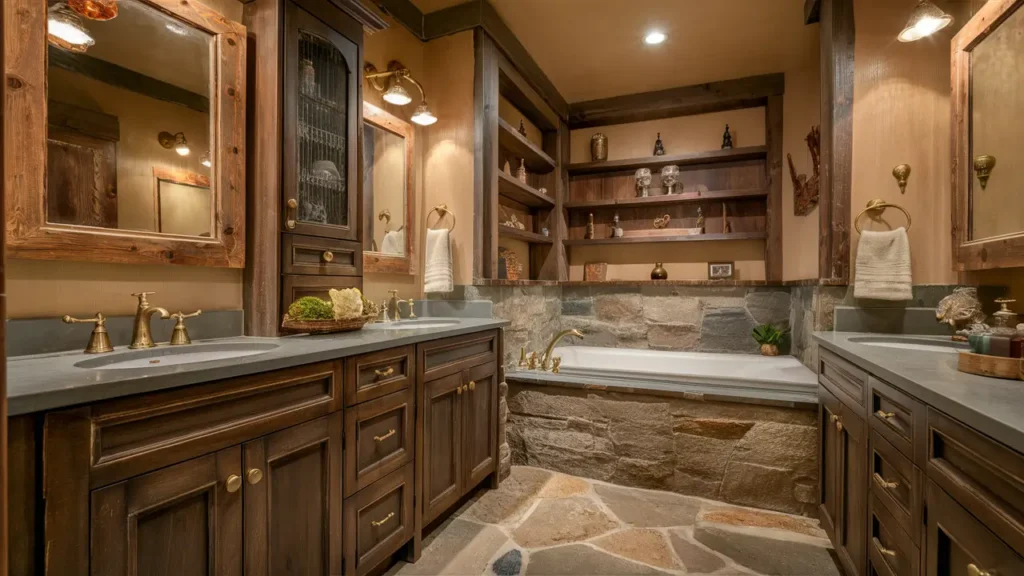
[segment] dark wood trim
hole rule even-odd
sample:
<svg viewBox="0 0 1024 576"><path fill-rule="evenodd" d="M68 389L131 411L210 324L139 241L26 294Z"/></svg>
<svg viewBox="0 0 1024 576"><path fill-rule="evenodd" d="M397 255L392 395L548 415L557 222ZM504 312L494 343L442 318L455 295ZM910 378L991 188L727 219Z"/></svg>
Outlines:
<svg viewBox="0 0 1024 576"><path fill-rule="evenodd" d="M0 380L0 575L8 576L9 548L8 542L9 534L8 518L10 505L8 501L8 431L6 377L6 334L5 235L0 235L0 322ZM6 72L6 44L0 41L0 70L5 80L0 88L0 141L6 142L5 136L5 122L7 81ZM5 164L6 145L0 145L0 192L7 196ZM29 573L34 544L32 536L19 533L19 537L28 539L28 558L23 558L27 565L25 573ZM6 2L0 8L0 35L6 36L13 33L5 29ZM0 221L6 222L4 215L4 203L0 203ZM20 504L25 505L26 496L22 494ZM29 512L34 516L34 506ZM30 529L28 525L20 529ZM12 575L20 576L17 572Z"/></svg>
<svg viewBox="0 0 1024 576"><path fill-rule="evenodd" d="M469 0L469 1L431 12L423 14L423 31L422 40L427 41L482 26L483 19L481 6L485 3L480 0Z"/></svg>
<svg viewBox="0 0 1024 576"><path fill-rule="evenodd" d="M568 123L571 130L581 128L627 123L761 106L766 105L768 96L781 96L785 90L785 74L777 73L667 89L574 103L569 105Z"/></svg>
<svg viewBox="0 0 1024 576"><path fill-rule="evenodd" d="M337 6L362 25L366 31L370 34L384 30L389 27L387 21L380 17L377 13L366 6L359 0L330 0L332 4Z"/></svg>
<svg viewBox="0 0 1024 576"><path fill-rule="evenodd" d="M805 0L804 5L804 20L805 24L811 24L819 22L820 18L821 0Z"/></svg>
<svg viewBox="0 0 1024 576"><path fill-rule="evenodd" d="M120 130L118 117L83 108L70 104L54 100L48 100L47 104L48 114L48 127L54 127L109 141L116 142L120 140Z"/></svg>
<svg viewBox="0 0 1024 576"><path fill-rule="evenodd" d="M821 155L819 215L820 234L819 255L819 278L847 283L850 277L850 250L852 163L855 28L853 6L853 0L821 0L820 48L821 52Z"/></svg>
<svg viewBox="0 0 1024 576"><path fill-rule="evenodd" d="M569 201L564 204L565 209L589 209L611 207L635 207L664 206L696 202L705 202L711 200L762 200L770 193L767 189L747 189L742 190L718 190L702 192L686 192L677 194L630 198L623 198L604 200L591 200Z"/></svg>
<svg viewBox="0 0 1024 576"><path fill-rule="evenodd" d="M729 233L721 233L665 236L629 236L617 238L571 239L563 240L566 246L633 244L677 242L696 242L738 240L757 240L766 239L766 233L760 232L733 232Z"/></svg>
<svg viewBox="0 0 1024 576"><path fill-rule="evenodd" d="M92 450L90 444L90 409L85 407L46 414L43 435L42 457L43 463L42 477L44 502L45 564L42 568L47 575L87 576L90 572L89 558L90 526L89 469Z"/></svg>
<svg viewBox="0 0 1024 576"><path fill-rule="evenodd" d="M498 227L500 236L516 239L533 244L553 244L553 239L549 236L544 236L538 233L526 230L521 230L508 226L499 225Z"/></svg>
<svg viewBox="0 0 1024 576"><path fill-rule="evenodd" d="M206 97L169 83L150 77L112 63L84 54L77 54L48 45L48 57L50 65L100 82L127 90L158 100L183 106L204 114L210 113L210 100Z"/></svg>
<svg viewBox="0 0 1024 576"><path fill-rule="evenodd" d="M498 169L498 133L500 120L498 116L499 86L498 56L496 47L490 37L482 30L475 30L474 35L475 65L474 80L475 103L474 200L474 212L481 217L474 219L474 255L473 278L497 278L498 253Z"/></svg>
<svg viewBox="0 0 1024 576"><path fill-rule="evenodd" d="M42 573L40 558L40 535L42 531L38 521L42 507L39 451L41 440L39 436L41 428L36 427L41 418L36 415L21 415L8 420L8 437L0 451L6 450L8 454L2 464L7 470L9 485L0 495L0 500L6 500L8 509L0 518L0 522L9 523L6 542L7 548L0 556L0 566L7 565L10 576L34 576Z"/></svg>
<svg viewBox="0 0 1024 576"><path fill-rule="evenodd" d="M782 216L783 206L782 196L783 164L783 113L784 105L782 95L769 96L765 111L765 129L767 153L766 162L766 186L768 190L765 221L767 238L765 245L765 276L768 281L783 280L783 220Z"/></svg>
<svg viewBox="0 0 1024 576"><path fill-rule="evenodd" d="M415 36L422 41L423 39L424 15L410 0L376 0L375 2L379 9L389 15L401 24Z"/></svg>
<svg viewBox="0 0 1024 576"><path fill-rule="evenodd" d="M540 192L536 189L501 171L497 171L499 195L524 205L535 208L542 208L551 209L555 207L555 200L549 196Z"/></svg>
<svg viewBox="0 0 1024 576"><path fill-rule="evenodd" d="M767 146L752 146L732 149L646 157L630 159L576 163L568 165L568 172L570 176L613 172L628 172L644 167L650 168L653 172L667 165L687 166L708 165L741 161L766 159L769 150Z"/></svg>

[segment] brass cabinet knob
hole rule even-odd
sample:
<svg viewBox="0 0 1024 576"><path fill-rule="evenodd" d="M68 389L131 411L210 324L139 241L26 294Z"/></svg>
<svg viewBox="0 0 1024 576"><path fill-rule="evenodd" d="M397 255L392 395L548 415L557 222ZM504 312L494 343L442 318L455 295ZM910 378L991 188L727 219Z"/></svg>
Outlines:
<svg viewBox="0 0 1024 576"><path fill-rule="evenodd" d="M475 389L475 381L470 381L468 385L468 387L470 391L474 391Z"/></svg>
<svg viewBox="0 0 1024 576"><path fill-rule="evenodd" d="M328 263L332 262L334 258L334 254L329 250L325 251L322 255L323 260Z"/></svg>
<svg viewBox="0 0 1024 576"><path fill-rule="evenodd" d="M896 551L885 548L877 537L873 537L873 543L878 551L883 555L889 557L896 557L897 555Z"/></svg>
<svg viewBox="0 0 1024 576"><path fill-rule="evenodd" d="M288 208L294 210L298 208L298 204L296 199L292 198L287 201ZM296 221L292 218L288 218L286 221L286 227L289 229L294 229L296 225Z"/></svg>
<svg viewBox="0 0 1024 576"><path fill-rule="evenodd" d="M834 423L838 421L839 420L839 416L835 414L831 414L829 417L830 422Z"/></svg>
<svg viewBox="0 0 1024 576"><path fill-rule="evenodd" d="M887 480L878 473L877 472L873 474L873 476L876 482L883 488L889 490L893 490L899 487L899 482Z"/></svg>
<svg viewBox="0 0 1024 576"><path fill-rule="evenodd" d="M458 386L456 389L457 394L461 395L463 391L463 387L462 386Z"/></svg>
<svg viewBox="0 0 1024 576"><path fill-rule="evenodd" d="M248 471L247 476L248 484L253 485L257 484L263 479L263 474L261 470L257 468L253 468Z"/></svg>
<svg viewBox="0 0 1024 576"><path fill-rule="evenodd" d="M296 199L292 198L287 201L287 204L289 208L293 209L297 208L298 204Z"/></svg>
<svg viewBox="0 0 1024 576"><path fill-rule="evenodd" d="M995 573L990 572L982 569L972 563L967 566L967 576L996 576Z"/></svg>
<svg viewBox="0 0 1024 576"><path fill-rule="evenodd" d="M233 493L238 491L241 487L242 484L242 480L240 476L233 474L227 478L226 483L226 488L229 493Z"/></svg>
<svg viewBox="0 0 1024 576"><path fill-rule="evenodd" d="M841 418L837 418L835 422L836 429L841 432L843 429L843 424Z"/></svg>

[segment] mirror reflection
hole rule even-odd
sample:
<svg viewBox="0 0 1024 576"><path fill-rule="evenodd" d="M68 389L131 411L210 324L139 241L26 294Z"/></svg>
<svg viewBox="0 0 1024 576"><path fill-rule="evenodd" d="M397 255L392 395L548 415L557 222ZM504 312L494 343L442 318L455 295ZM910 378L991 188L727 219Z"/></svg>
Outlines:
<svg viewBox="0 0 1024 576"><path fill-rule="evenodd" d="M402 136L370 123L364 123L363 146L364 169L363 193L366 200L367 218L371 241L370 251L388 255L405 255L407 242L405 235L407 186L406 141Z"/></svg>
<svg viewBox="0 0 1024 576"><path fill-rule="evenodd" d="M100 10L75 10L81 1L72 0L69 5L62 2L49 2L47 189L47 221L53 223L204 237L211 236L215 214L211 177L213 173L211 96L214 37L139 0L119 0L114 17Z"/></svg>
<svg viewBox="0 0 1024 576"><path fill-rule="evenodd" d="M1024 189L1024 166L1016 160L1021 143L1020 126L1024 125L1024 57L1024 9L1018 9L971 51L971 156L973 160L970 211L970 239L975 240L1024 231L1024 204L1021 200L1021 193Z"/></svg>

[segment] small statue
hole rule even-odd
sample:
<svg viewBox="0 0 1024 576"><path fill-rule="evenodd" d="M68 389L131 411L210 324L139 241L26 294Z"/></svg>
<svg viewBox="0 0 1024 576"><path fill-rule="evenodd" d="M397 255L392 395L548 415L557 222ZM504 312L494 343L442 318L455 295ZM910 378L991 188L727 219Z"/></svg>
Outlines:
<svg viewBox="0 0 1024 576"><path fill-rule="evenodd" d="M527 135L527 131L526 131L523 119L521 119L519 124L518 131L522 136L526 137Z"/></svg>
<svg viewBox="0 0 1024 576"><path fill-rule="evenodd" d="M517 179L521 182L525 184L527 183L527 172L525 166L525 159L521 159L520 165L517 169Z"/></svg>
<svg viewBox="0 0 1024 576"><path fill-rule="evenodd" d="M665 194L670 195L674 194L674 188L678 182L679 171L679 167L675 165L669 165L662 168L660 174L661 174L662 184L665 190Z"/></svg>
<svg viewBox="0 0 1024 576"><path fill-rule="evenodd" d="M619 226L620 220L619 214L615 213L613 217L613 224L611 237L616 238L621 238L624 234L623 229Z"/></svg>
<svg viewBox="0 0 1024 576"><path fill-rule="evenodd" d="M705 225L705 219L701 207L698 207L697 214L697 218L696 227L699 228L702 234L704 233Z"/></svg>
<svg viewBox="0 0 1024 576"><path fill-rule="evenodd" d="M650 168L640 168L635 173L637 197L649 197L649 189L652 182L652 174Z"/></svg>
<svg viewBox="0 0 1024 576"><path fill-rule="evenodd" d="M798 174L794 166L791 154L787 155L794 191L794 214L798 216L806 216L818 204L820 192L820 128L815 125L805 139L810 151L813 174L810 178L805 174Z"/></svg>
<svg viewBox="0 0 1024 576"><path fill-rule="evenodd" d="M725 129L723 136L723 141L721 147L724 150L733 148L733 141L728 124L726 124Z"/></svg>
<svg viewBox="0 0 1024 576"><path fill-rule="evenodd" d="M595 230L594 219L593 213L588 213L588 221L585 234L585 239L593 239L595 234Z"/></svg>
<svg viewBox="0 0 1024 576"><path fill-rule="evenodd" d="M968 336L972 334L984 334L992 331L985 323L986 316L979 301L976 287L961 287L954 289L953 294L943 298L939 303L936 309L936 320L949 325L957 332L953 339L959 341L966 341Z"/></svg>
<svg viewBox="0 0 1024 576"><path fill-rule="evenodd" d="M662 141L660 137L660 132L658 132L657 137L654 148L653 155L656 156L660 156L665 155L665 150Z"/></svg>
<svg viewBox="0 0 1024 576"><path fill-rule="evenodd" d="M664 215L655 219L653 223L655 229L663 229L667 227L672 217L668 214Z"/></svg>

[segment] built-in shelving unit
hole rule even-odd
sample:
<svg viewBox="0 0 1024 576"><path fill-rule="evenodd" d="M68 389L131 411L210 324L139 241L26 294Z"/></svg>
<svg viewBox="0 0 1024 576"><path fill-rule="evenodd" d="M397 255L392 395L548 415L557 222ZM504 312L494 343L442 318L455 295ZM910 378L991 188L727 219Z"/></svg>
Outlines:
<svg viewBox="0 0 1024 576"><path fill-rule="evenodd" d="M568 165L568 171L571 176L606 173L624 171L634 171L640 168L649 168L654 174L663 167L669 165L677 165L679 168L705 166L733 162L766 159L768 148L764 146L738 148L692 153L656 156L618 160L577 163Z"/></svg>
<svg viewBox="0 0 1024 576"><path fill-rule="evenodd" d="M626 198L615 198L604 200L589 200L569 201L564 204L566 209L590 209L616 207L647 207L670 206L679 204L717 200L762 199L769 193L765 189L752 189L750 190L736 190L696 191L673 194L663 194L655 196Z"/></svg>
<svg viewBox="0 0 1024 576"><path fill-rule="evenodd" d="M539 174L546 174L554 170L559 164L539 147L530 141L507 122L499 116L498 121L498 136L499 146L508 150L512 156L524 159L527 170ZM518 167L518 163L512 165L513 171Z"/></svg>
<svg viewBox="0 0 1024 576"><path fill-rule="evenodd" d="M499 225L499 234L506 237L518 239L531 244L545 244L549 245L553 243L552 237L541 234L510 227L509 226Z"/></svg>
<svg viewBox="0 0 1024 576"><path fill-rule="evenodd" d="M503 172L498 172L498 188L500 196L507 199L531 208L540 208L553 209L555 206L555 200L549 196L509 175Z"/></svg>
<svg viewBox="0 0 1024 576"><path fill-rule="evenodd" d="M637 244L675 242L697 242L739 240L756 240L765 238L766 234L762 232L745 232L733 233L724 233L699 234L685 235L645 236L610 238L578 239L568 239L563 242L567 246Z"/></svg>

